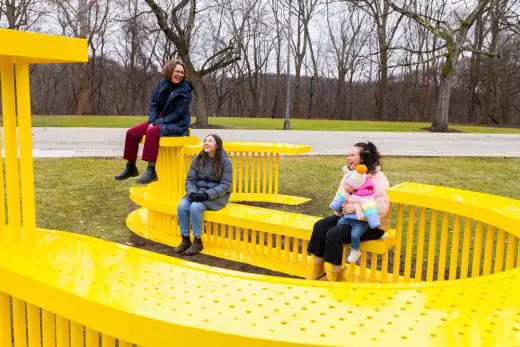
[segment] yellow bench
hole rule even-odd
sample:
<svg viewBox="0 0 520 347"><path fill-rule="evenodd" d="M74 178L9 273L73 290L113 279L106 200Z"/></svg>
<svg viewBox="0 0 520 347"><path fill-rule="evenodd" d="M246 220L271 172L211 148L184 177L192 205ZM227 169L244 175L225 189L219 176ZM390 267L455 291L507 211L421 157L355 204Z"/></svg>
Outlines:
<svg viewBox="0 0 520 347"><path fill-rule="evenodd" d="M205 225L202 236L205 254L262 267L296 276L305 276L310 259L306 252L313 225L321 218L306 215L251 206L229 203L224 209L217 211L206 211L204 215ZM143 207L131 213L127 219L127 226L135 233L145 238L175 247L180 241L180 235L177 223L176 208L177 201L167 200L149 193L145 187L134 187L129 190L132 201ZM379 272L377 268L377 258L380 254L384 265L388 263L388 250L394 245L395 231L389 230L381 240L362 242L361 247L362 254L360 268L351 267L345 280L390 280L385 267ZM366 275L366 266L368 257L371 261L370 275Z"/></svg>
<svg viewBox="0 0 520 347"><path fill-rule="evenodd" d="M224 146L229 158L233 162L232 202L262 202L292 205L298 205L311 200L309 198L279 194L279 168L280 156L287 155L297 155L309 152L312 147L308 145L253 142L229 142L225 141ZM175 192L184 192L184 179L193 157L201 151L202 145L196 136L188 137L163 137L160 141L160 149L157 164L157 172L160 180L159 185L154 184L162 193L165 198L177 198ZM181 175L181 181L175 176L180 165L186 172Z"/></svg>

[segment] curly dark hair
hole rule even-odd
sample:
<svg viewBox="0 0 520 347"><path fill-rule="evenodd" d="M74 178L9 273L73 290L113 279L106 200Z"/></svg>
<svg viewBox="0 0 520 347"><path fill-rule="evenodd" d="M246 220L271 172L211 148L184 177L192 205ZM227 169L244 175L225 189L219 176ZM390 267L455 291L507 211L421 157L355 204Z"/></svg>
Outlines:
<svg viewBox="0 0 520 347"><path fill-rule="evenodd" d="M378 167L381 167L381 156L376 147L372 142L369 141L365 142L360 142L355 144L354 147L360 148L360 153L361 163L367 166L368 172L372 174L375 173Z"/></svg>
<svg viewBox="0 0 520 347"><path fill-rule="evenodd" d="M171 78L174 70L177 65L181 65L184 69L184 75L183 80L187 80L188 76L187 77L187 72L186 65L179 59L173 59L168 61L164 64L164 65L161 73L162 77L171 82Z"/></svg>

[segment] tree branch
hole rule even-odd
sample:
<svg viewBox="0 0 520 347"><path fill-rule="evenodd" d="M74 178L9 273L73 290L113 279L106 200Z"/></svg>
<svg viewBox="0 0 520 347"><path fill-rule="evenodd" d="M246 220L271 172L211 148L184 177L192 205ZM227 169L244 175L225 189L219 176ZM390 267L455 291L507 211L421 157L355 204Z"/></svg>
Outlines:
<svg viewBox="0 0 520 347"><path fill-rule="evenodd" d="M491 57L496 57L500 58L500 54L497 52L493 52L478 50L470 46L463 46L461 50L468 51L478 54L485 55Z"/></svg>
<svg viewBox="0 0 520 347"><path fill-rule="evenodd" d="M201 77L202 77L220 69L224 68L236 62L241 60L241 56L236 56L226 61L222 61L218 63L215 64L206 70L201 70L199 73Z"/></svg>
<svg viewBox="0 0 520 347"><path fill-rule="evenodd" d="M414 66L422 64L427 63L434 61L440 57L441 56L435 56L431 58L426 60L416 62L402 63L397 64L388 66L388 68L403 67L407 67Z"/></svg>
<svg viewBox="0 0 520 347"><path fill-rule="evenodd" d="M445 48L447 47L447 44L444 44L438 47L428 50L414 50L404 46L398 46L388 47L388 50L403 50L409 52L409 53L420 54L432 53ZM376 52L372 54L375 55L380 53L380 51Z"/></svg>
<svg viewBox="0 0 520 347"><path fill-rule="evenodd" d="M232 49L234 48L231 46L229 46L215 53L206 60L203 64L200 70L203 71L205 70L206 65L216 58L218 56L226 53Z"/></svg>
<svg viewBox="0 0 520 347"><path fill-rule="evenodd" d="M480 17L485 10L490 0L478 0L478 4L470 14L462 21L461 26L462 27L470 28L477 19L479 17Z"/></svg>
<svg viewBox="0 0 520 347"><path fill-rule="evenodd" d="M187 47L179 35L176 34L168 25L166 21L166 12L153 0L144 0L149 6L157 18L158 24L161 29L165 34L174 44L177 48L182 57L188 54Z"/></svg>
<svg viewBox="0 0 520 347"><path fill-rule="evenodd" d="M393 9L398 12L414 20L426 29L433 33L434 34L439 36L445 39L447 39L447 35L445 31L440 30L436 28L426 21L424 17L423 16L400 7L396 5L396 4L389 0L384 0Z"/></svg>

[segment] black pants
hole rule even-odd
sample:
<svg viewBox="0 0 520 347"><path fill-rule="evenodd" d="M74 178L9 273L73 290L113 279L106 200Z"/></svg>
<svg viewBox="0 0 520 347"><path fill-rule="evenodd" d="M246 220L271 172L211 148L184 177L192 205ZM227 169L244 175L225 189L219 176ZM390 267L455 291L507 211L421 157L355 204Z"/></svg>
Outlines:
<svg viewBox="0 0 520 347"><path fill-rule="evenodd" d="M337 223L340 217L334 215L332 216L326 217L318 221L314 224L313 231L308 246L308 253L324 259L324 261L336 265L341 265L343 249L343 244L351 244L351 226L345 224L337 226ZM379 239L385 233L380 229L370 229L361 236L361 241L374 240Z"/></svg>

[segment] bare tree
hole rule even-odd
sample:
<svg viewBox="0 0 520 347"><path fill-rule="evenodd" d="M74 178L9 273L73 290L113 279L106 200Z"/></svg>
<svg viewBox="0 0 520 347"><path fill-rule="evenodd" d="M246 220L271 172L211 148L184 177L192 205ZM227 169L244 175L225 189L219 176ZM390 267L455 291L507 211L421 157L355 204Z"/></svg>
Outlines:
<svg viewBox="0 0 520 347"><path fill-rule="evenodd" d="M375 27L378 46L378 56L379 60L378 75L378 82L375 97L377 108L377 119L381 120L386 118L387 110L388 71L390 47L393 41L400 23L403 17L402 15L397 18L393 24L389 19L390 15L390 5L384 0L347 0L366 12L372 17Z"/></svg>
<svg viewBox="0 0 520 347"><path fill-rule="evenodd" d="M362 29L366 26L367 14L360 11L348 4L341 4L341 8L333 7L330 1L327 1L327 23L329 38L333 53L333 60L337 69L337 84L335 92L335 104L334 115L340 119L347 113L348 117L352 120L353 110L353 83L354 75L363 57L363 50L369 39L370 32ZM348 98L346 94L346 80L348 80ZM348 108L345 107L348 100Z"/></svg>
<svg viewBox="0 0 520 347"><path fill-rule="evenodd" d="M246 75L253 102L251 112L254 116L259 116L261 111L262 93L262 74L271 53L276 42L272 36L272 29L267 21L267 9L264 2L257 0L247 1L234 10L241 12L241 22L237 22L237 16L232 16L231 21L232 25L231 29L236 35L235 40L242 51L244 71Z"/></svg>
<svg viewBox="0 0 520 347"><path fill-rule="evenodd" d="M4 15L7 21L7 28L17 30L26 30L30 28L40 20L44 16L46 12L39 2L35 0L2 0L0 3L0 24Z"/></svg>
<svg viewBox="0 0 520 347"><path fill-rule="evenodd" d="M282 103L282 82L281 78L282 72L282 52L283 34L282 32L283 24L281 20L277 14L281 11L281 3L277 0L269 0L269 4L274 18L275 43L274 48L276 59L276 69L275 92L271 113L271 118L276 118L280 117L282 110L281 111Z"/></svg>
<svg viewBox="0 0 520 347"><path fill-rule="evenodd" d="M460 53L464 50L469 48L465 46L469 30L486 9L489 4L490 0L478 0L467 16L463 18L456 11L452 11L457 23L454 27L446 20L436 20L420 14L407 7L402 7L389 0L385 0L394 10L417 22L433 34L441 38L445 44L445 59L442 68L439 94L431 128L435 131L448 131L448 123L450 102L450 98L455 74L457 71L457 63Z"/></svg>
<svg viewBox="0 0 520 347"><path fill-rule="evenodd" d="M290 10L297 20L296 39L292 38L292 43L295 61L295 75L294 96L292 109L296 116L297 117L302 117L303 113L303 103L301 99L301 71L310 41L309 34L309 24L315 13L320 0L301 0L287 1L287 6L291 6Z"/></svg>
<svg viewBox="0 0 520 347"><path fill-rule="evenodd" d="M240 59L238 47L232 42L226 45L207 58L200 69L196 69L192 54L192 49L191 42L193 38L197 14L200 16L201 9L197 7L197 0L181 0L172 8L169 14L153 0L145 0L155 15L159 26L166 36L176 47L181 58L187 67L187 72L193 85L195 96L195 111L197 119L195 124L199 127L205 127L208 125L207 104L207 92L202 77L234 63ZM168 19L171 19L172 26L169 24Z"/></svg>
<svg viewBox="0 0 520 347"><path fill-rule="evenodd" d="M87 39L89 48L90 58L90 62L79 66L79 91L77 95L77 103L76 114L82 115L90 113L91 106L90 103L92 94L91 87L91 77L93 73L93 68L97 62L98 56L103 60L106 41L105 37L107 29L111 19L111 12L112 0L51 0L57 6L58 20L62 28L62 33L74 36L75 37ZM95 90L99 89L100 85L98 85Z"/></svg>

